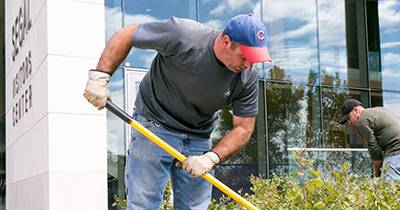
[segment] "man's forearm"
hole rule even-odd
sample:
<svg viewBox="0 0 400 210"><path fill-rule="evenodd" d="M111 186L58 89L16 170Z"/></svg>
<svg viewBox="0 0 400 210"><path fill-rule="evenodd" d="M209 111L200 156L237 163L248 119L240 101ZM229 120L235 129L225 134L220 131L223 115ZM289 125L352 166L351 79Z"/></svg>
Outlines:
<svg viewBox="0 0 400 210"><path fill-rule="evenodd" d="M372 161L374 167L375 173L375 177L380 177L381 175L381 170L380 170L383 164L383 160L378 160L376 161Z"/></svg>
<svg viewBox="0 0 400 210"><path fill-rule="evenodd" d="M249 140L250 136L246 134L238 129L234 129L226 135L212 150L218 154L221 160L221 164L227 160L236 154L246 145Z"/></svg>
<svg viewBox="0 0 400 210"><path fill-rule="evenodd" d="M212 150L214 152L218 154L220 158L222 163L224 162L236 154L245 146L250 139L252 133L254 129L255 117L240 118L234 116L234 129L227 134Z"/></svg>

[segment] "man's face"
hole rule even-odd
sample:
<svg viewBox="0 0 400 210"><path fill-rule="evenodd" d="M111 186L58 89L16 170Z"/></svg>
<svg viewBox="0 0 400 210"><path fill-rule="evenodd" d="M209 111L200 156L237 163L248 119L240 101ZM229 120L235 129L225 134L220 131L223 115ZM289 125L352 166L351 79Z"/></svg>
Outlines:
<svg viewBox="0 0 400 210"><path fill-rule="evenodd" d="M228 69L235 73L239 73L244 70L252 68L253 64L247 61L244 57L241 51L239 46L237 46L234 50L230 49L230 48L226 50L227 54L225 57L226 59L224 63Z"/></svg>
<svg viewBox="0 0 400 210"><path fill-rule="evenodd" d="M358 113L358 109L355 107L350 113L347 119L347 120L349 123L350 124L356 126L357 123L360 115Z"/></svg>

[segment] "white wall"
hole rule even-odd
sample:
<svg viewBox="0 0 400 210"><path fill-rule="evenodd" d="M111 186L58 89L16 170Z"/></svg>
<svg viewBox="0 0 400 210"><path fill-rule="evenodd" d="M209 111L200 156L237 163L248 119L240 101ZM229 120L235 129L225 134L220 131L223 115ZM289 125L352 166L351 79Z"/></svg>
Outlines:
<svg viewBox="0 0 400 210"><path fill-rule="evenodd" d="M5 26L6 48L6 194L6 210L28 209L33 210L44 210L73 209L98 210L107 209L107 159L106 120L105 111L99 111L88 103L82 94L86 83L88 70L95 67L105 44L104 17L104 0L6 0L5 11L6 22ZM32 24L13 62L12 55L14 50L13 39L15 35L12 30L19 13L20 8L28 14ZM32 70L24 83L19 83L20 90L15 94L15 80L20 69L26 63ZM20 117L14 115L18 105L25 108Z"/></svg>

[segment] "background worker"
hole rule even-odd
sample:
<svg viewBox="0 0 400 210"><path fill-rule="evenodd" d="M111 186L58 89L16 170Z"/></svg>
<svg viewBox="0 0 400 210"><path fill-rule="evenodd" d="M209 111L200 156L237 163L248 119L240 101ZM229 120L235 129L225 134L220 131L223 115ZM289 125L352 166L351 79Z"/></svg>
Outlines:
<svg viewBox="0 0 400 210"><path fill-rule="evenodd" d="M252 64L271 60L266 45L266 29L262 22L251 15L239 15L229 21L224 31L219 31L192 20L173 17L167 20L128 26L116 33L106 46L95 71L90 69L84 95L87 100L99 109L103 109L110 95L107 84L111 76L133 47L144 49L155 49L157 53L148 72L142 80L135 103L133 118L188 158L181 163L134 129L127 154L126 173L127 209L156 210L162 200L163 192L170 176L172 181L174 200L174 209L207 209L211 199L212 185L202 178L196 179L209 172L213 174L212 168L222 163L240 151L250 139L258 109L258 73ZM231 104L233 109L233 128L211 151L209 138L218 118L217 111Z"/></svg>
<svg viewBox="0 0 400 210"><path fill-rule="evenodd" d="M362 105L357 99L347 99L341 107L341 111L343 116L340 122L342 125L347 121L352 125L356 126L358 132L362 138L366 141L367 147L371 157L375 172L375 177L381 177L381 168L385 163L389 166L388 173L384 178L387 180L391 180L400 179L400 118L389 110L383 107L365 108Z"/></svg>

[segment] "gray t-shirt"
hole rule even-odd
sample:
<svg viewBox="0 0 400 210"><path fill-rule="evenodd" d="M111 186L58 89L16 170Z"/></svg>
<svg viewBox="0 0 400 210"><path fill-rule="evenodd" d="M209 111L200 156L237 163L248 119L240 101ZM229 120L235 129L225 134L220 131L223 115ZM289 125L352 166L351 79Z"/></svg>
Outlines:
<svg viewBox="0 0 400 210"><path fill-rule="evenodd" d="M359 118L356 126L359 134L361 135L366 142L372 160L381 160L392 155L400 154L400 118L393 113L389 110L385 108L381 107L375 107L373 108L369 108L364 110Z"/></svg>
<svg viewBox="0 0 400 210"><path fill-rule="evenodd" d="M244 117L255 116L258 111L258 75L257 70L246 70L240 73L234 73L218 62L214 54L213 48L214 42L220 32L205 26L196 21L172 17L167 20L142 24L138 26L132 37L132 43L134 47L144 49L153 49L158 51L149 71L142 80L135 104L139 112L148 119L160 124L169 129L201 136L208 138L215 126L218 117L216 112L223 107L233 104L233 115Z"/></svg>

